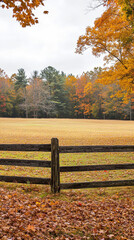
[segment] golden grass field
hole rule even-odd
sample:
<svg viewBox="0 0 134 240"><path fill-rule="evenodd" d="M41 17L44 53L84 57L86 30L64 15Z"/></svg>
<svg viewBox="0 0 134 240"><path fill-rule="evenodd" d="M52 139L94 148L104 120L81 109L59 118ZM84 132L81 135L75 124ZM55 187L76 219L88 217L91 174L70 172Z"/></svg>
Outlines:
<svg viewBox="0 0 134 240"><path fill-rule="evenodd" d="M96 240L105 239L116 239L120 240L133 239L133 209L134 187L121 187L68 190L63 190L58 194L54 195L51 193L50 186L42 185L8 183L0 182L0 188L1 198L0 196L1 216L0 239L32 239L92 239ZM0 118L0 144L12 144L16 143L23 144L36 143L41 144L50 143L53 137L58 138L60 145L134 145L134 122L130 121L70 119L20 119ZM120 163L134 163L134 153L94 153L60 154L60 166L71 165L90 165ZM61 183L74 182L123 180L134 179L134 170L118 170L114 171L73 172L60 173L60 179ZM46 168L9 166L0 166L0 175L9 176L23 176L49 178L51 177L51 169ZM0 151L0 158L42 160L50 160L52 153L40 152L16 152Z"/></svg>
<svg viewBox="0 0 134 240"><path fill-rule="evenodd" d="M52 138L55 137L59 139L60 145L134 145L134 121L99 120L73 119L26 119L0 118L0 143L9 144L19 143L20 144L39 143L37 144L50 143ZM60 166L71 165L80 165L126 163L134 163L134 153L83 153L73 154L60 154ZM125 180L134 178L134 170L118 170L114 171L105 171L87 172L61 173L61 182L75 182L90 181ZM7 175L45 177L50 177L50 169L22 167L0 166L0 175ZM21 159L50 160L50 153L24 152L0 152L0 158L14 158ZM133 187L125 188L131 196L134 192L132 191ZM123 188L117 188L121 190L122 194L124 194ZM44 187L50 191L50 187ZM12 186L12 184L6 184L6 185ZM109 190L113 192L113 188ZM114 191L117 191L116 187Z"/></svg>
<svg viewBox="0 0 134 240"><path fill-rule="evenodd" d="M8 118L0 118L0 143L42 143L40 144L46 143L50 143L51 138L55 137L59 139L60 145L117 145L115 144L122 145L129 145L134 144L134 121L105 120L101 120L79 119L30 119Z"/></svg>

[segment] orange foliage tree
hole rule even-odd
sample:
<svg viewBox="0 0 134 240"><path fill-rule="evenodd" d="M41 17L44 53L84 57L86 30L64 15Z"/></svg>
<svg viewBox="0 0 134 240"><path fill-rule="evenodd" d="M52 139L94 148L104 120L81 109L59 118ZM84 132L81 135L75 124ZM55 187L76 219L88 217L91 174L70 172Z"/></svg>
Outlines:
<svg viewBox="0 0 134 240"><path fill-rule="evenodd" d="M76 52L81 53L89 47L92 47L92 51L94 55L98 57L102 54L105 54L104 59L105 63L112 62L112 66L104 69L100 78L101 83L105 84L109 84L114 82L118 83L123 91L126 91L128 99L131 95L134 84L134 34L132 20L134 16L133 11L133 1L115 0L108 0L103 2L106 8L104 12L101 17L96 20L93 27L87 27L85 35L79 37L77 44ZM132 3L132 6L126 5L126 2ZM127 9L127 7L131 8L130 15Z"/></svg>
<svg viewBox="0 0 134 240"><path fill-rule="evenodd" d="M102 104L102 84L96 82L96 80L101 71L101 68L94 68L94 71L92 71L84 73L80 76L75 77L71 75L66 78L66 82L65 85L69 95L70 104L71 108L71 111L74 112L74 117L95 118L102 117L102 108L101 110Z"/></svg>
<svg viewBox="0 0 134 240"><path fill-rule="evenodd" d="M13 11L13 17L15 17L17 21L19 21L22 27L30 26L34 24L38 23L38 18L36 17L35 16L33 12L35 9L42 5L44 6L44 0L25 0L27 1L21 0L0 0L0 7L4 9L5 8L14 10ZM49 13L47 12L49 11L44 11L45 14Z"/></svg>
<svg viewBox="0 0 134 240"><path fill-rule="evenodd" d="M13 111L13 104L15 97L15 93L12 80L8 77L2 69L0 69L0 116L4 116L5 113L8 112L8 116L11 116Z"/></svg>
<svg viewBox="0 0 134 240"><path fill-rule="evenodd" d="M70 75L66 77L65 84L65 88L67 92L69 102L68 106L69 104L69 112L71 112L71 114L73 117L77 116L77 110L76 112L77 106L77 102L78 102L77 98L76 91L77 77L73 76L74 75Z"/></svg>
<svg viewBox="0 0 134 240"><path fill-rule="evenodd" d="M79 77L75 77L72 75L68 76L66 79L65 86L68 92L70 102L71 110L73 113L74 111L74 116L78 117L79 116L84 117L89 116L91 112L90 95L91 94L86 94L89 88L91 88L88 75L85 73L84 73ZM85 85L86 87L86 93L85 92Z"/></svg>

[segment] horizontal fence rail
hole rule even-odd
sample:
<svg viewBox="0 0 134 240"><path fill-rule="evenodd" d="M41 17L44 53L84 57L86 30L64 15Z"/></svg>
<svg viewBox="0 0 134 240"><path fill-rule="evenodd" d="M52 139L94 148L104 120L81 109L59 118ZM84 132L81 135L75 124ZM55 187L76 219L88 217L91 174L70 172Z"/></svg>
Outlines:
<svg viewBox="0 0 134 240"><path fill-rule="evenodd" d="M17 183L24 183L29 184L27 183L32 184L41 184L50 185L51 181L51 179L49 178L43 178L27 177L11 176L4 176L0 175L0 181L8 182Z"/></svg>
<svg viewBox="0 0 134 240"><path fill-rule="evenodd" d="M59 147L59 152L62 153L89 153L94 152L92 153L97 152L134 152L134 145L107 145L103 146L101 145L98 145L94 146L63 146Z"/></svg>
<svg viewBox="0 0 134 240"><path fill-rule="evenodd" d="M116 181L104 181L100 182L102 181L94 182L88 182L72 183L64 183L60 184L60 188L63 189L74 189L89 188L107 187L112 187L127 186L134 186L134 180L120 180Z"/></svg>
<svg viewBox="0 0 134 240"><path fill-rule="evenodd" d="M51 152L51 144L0 144L0 151L30 151L45 152Z"/></svg>
<svg viewBox="0 0 134 240"><path fill-rule="evenodd" d="M134 145L109 145L105 146L99 145L95 145L97 146L63 146L59 147L59 152L62 153L93 153L97 152L101 153L106 152L134 152ZM79 182L73 183L60 183L60 189L73 189L90 188L109 187L131 186L134 186L134 180L118 180L116 181L107 181L87 182L83 182L77 183ZM60 172L70 172L89 171L113 170L134 169L134 165L133 163L131 164L114 164L104 165L100 165L72 166L61 166L60 168Z"/></svg>
<svg viewBox="0 0 134 240"><path fill-rule="evenodd" d="M75 189L88 188L109 187L130 186L134 186L134 180L127 180L109 181L87 182L64 183L60 183L60 172L68 172L91 171L115 170L134 169L134 163L130 164L130 163L123 164L93 165L69 166L60 166L59 155L61 153L92 153L99 152L97 153L110 152L134 152L134 145L118 145L108 146L104 145L104 146L100 145L92 146L59 146L59 142L57 138L51 138L51 144L0 144L0 151L26 151L47 152L51 152L51 161L37 160L10 159L6 159L0 158L0 165L22 166L29 167L42 167L51 168L51 177L49 178L24 177L20 176L4 176L0 175L0 181L16 183L21 183L40 184L51 185L51 189L52 193L60 192L61 189Z"/></svg>
<svg viewBox="0 0 134 240"><path fill-rule="evenodd" d="M94 165L78 166L64 166L60 167L60 172L67 172L82 171L94 171L109 170L113 170L134 169L134 164L110 164L108 165Z"/></svg>
<svg viewBox="0 0 134 240"><path fill-rule="evenodd" d="M43 152L51 152L51 144L0 144L0 151L24 151L32 152L30 151ZM51 161L32 160L16 159L4 159L0 158L0 165L22 166L29 167L44 167L51 168ZM0 181L5 182L18 183L29 184L38 184L51 185L51 178L38 178L34 177L12 176L4 176L0 175Z"/></svg>
<svg viewBox="0 0 134 240"><path fill-rule="evenodd" d="M16 166L20 166L35 167L46 167L50 168L51 166L51 161L47 161L35 160L31 160L15 159L0 159L0 165L7 165Z"/></svg>

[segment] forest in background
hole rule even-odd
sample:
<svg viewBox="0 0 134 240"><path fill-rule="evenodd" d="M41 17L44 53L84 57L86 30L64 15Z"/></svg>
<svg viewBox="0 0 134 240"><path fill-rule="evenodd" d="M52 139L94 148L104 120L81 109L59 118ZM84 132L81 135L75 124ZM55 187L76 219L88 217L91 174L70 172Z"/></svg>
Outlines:
<svg viewBox="0 0 134 240"><path fill-rule="evenodd" d="M60 72L51 66L48 66L39 72L34 70L31 78L27 78L24 68L18 69L19 70L9 78L3 70L0 70L0 117L15 117L38 118L54 117L61 118L73 118L108 119L132 119L132 114L131 103L132 99L126 97L126 91L121 90L118 84L115 82L109 85L104 85L98 80L103 71L103 69L99 67L93 69L93 71L86 72L79 76L75 76L71 74L67 76L64 72Z"/></svg>
<svg viewBox="0 0 134 240"><path fill-rule="evenodd" d="M93 54L97 56L102 53L108 53L105 57L106 62L116 61L106 69L96 68L92 71L84 73L80 76L67 75L49 66L40 72L34 71L31 78L27 78L24 69L19 69L17 73L9 77L5 74L3 70L0 70L0 116L13 117L52 117L109 118L132 119L133 102L134 96L134 59L133 55L134 43L133 39L134 27L134 4L133 0L94 0L107 7L105 13L95 23L93 28L88 27L85 35L79 38L77 52L82 53L85 48L92 47ZM0 239L34 239L32 238L42 239L46 238L51 239L105 239L133 239L133 191L132 187L105 190L101 188L97 190L83 191L66 191L59 195L52 196L44 186L32 186L29 183L24 186L19 186L14 183L11 187L3 182L1 185L1 195L0 202L1 206L0 225L1 229L0 234ZM70 141L84 143L87 135L90 141L94 140L96 145L96 136L100 136L100 140L106 144L106 139L111 145L111 140L118 145L121 140L123 144L129 144L134 138L132 138L132 122L124 122L116 121L112 124L107 121L109 128L109 132L105 121L97 121L101 126L95 130L88 121L85 122L91 125L88 129L90 133L92 129L94 134L88 134L85 124L81 124L84 134L82 134L81 128L73 124L71 128L63 127L67 135L63 135L62 129L63 125L56 129L62 138L64 136L70 146ZM12 120L0 118L6 128L2 127L3 132L1 142L6 141L6 136L13 142L21 138L26 143L25 133L28 137L28 141L38 141L42 138L44 144L44 131L35 131L35 128L40 128L40 124L22 124L16 127L16 120L12 119L15 124L11 124ZM43 0L32 1L16 0L5 1L0 0L0 7L8 9L13 8L13 17L17 19L23 27L38 23L38 20L32 11L43 3ZM85 157L74 154L69 159L67 153L62 160L64 165L81 164L84 160L84 164L97 164L104 161L105 164L117 163L118 160L125 163L134 161L131 152L126 155L114 153L109 155L105 154L99 156L95 153ZM116 171L103 171L93 174L90 171L89 181L101 178L105 181L112 179L114 173L116 178L133 178L133 171L127 170L127 172L121 171L117 174ZM31 152L27 153L21 152L16 153L8 151L6 152L2 151L1 155L5 158L35 159L44 160L44 155ZM41 170L44 178L44 170L35 169L29 172L29 168L18 168L11 166L5 167L1 166L1 172L12 174L16 171L18 176L22 173L26 176L33 173L37 176L41 177ZM45 134L50 137L50 132L55 126L56 121L61 122L61 120L50 119L54 122L51 127L38 119L47 130ZM76 181L69 174L62 176L63 181L69 179ZM77 175L78 181L84 177L85 182L85 177L81 173ZM45 154L46 161L50 156ZM96 125L96 121L91 121L92 123ZM67 120L63 119L64 125ZM33 127L33 131L28 130ZM74 131L76 127L78 131ZM7 127L7 120L9 124Z"/></svg>
<svg viewBox="0 0 134 240"><path fill-rule="evenodd" d="M81 76L66 75L64 72L61 72L50 66L46 67L38 73L37 71L33 71L33 76L27 79L24 68L18 69L18 73L14 74L9 78L3 70L0 70L0 117L26 117L43 118L47 117L70 118L121 119L134 119L134 4L133 0L97 0L95 1L91 1L91 9L93 10L102 6L104 7L104 11L101 16L94 21L94 27L88 26L84 34L79 37L77 44L76 53L81 54L90 47L93 53L97 58L104 53L104 65L109 64L104 68L95 68L91 71L84 72ZM32 11L41 5L45 5L43 0L35 1L25 1L21 0L5 1L4 2L0 0L0 7L14 10L13 11L13 15L22 27L30 26L38 23L38 18L34 15ZM48 15L48 10L43 12Z"/></svg>

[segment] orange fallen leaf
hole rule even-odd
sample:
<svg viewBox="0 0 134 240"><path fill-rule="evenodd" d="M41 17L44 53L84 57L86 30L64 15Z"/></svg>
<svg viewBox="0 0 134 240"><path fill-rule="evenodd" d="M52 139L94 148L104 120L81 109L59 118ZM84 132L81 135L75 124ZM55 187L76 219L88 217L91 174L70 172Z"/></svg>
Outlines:
<svg viewBox="0 0 134 240"><path fill-rule="evenodd" d="M34 225L30 225L30 223L27 227L27 230L30 231L30 230L34 232L35 232L35 226Z"/></svg>

